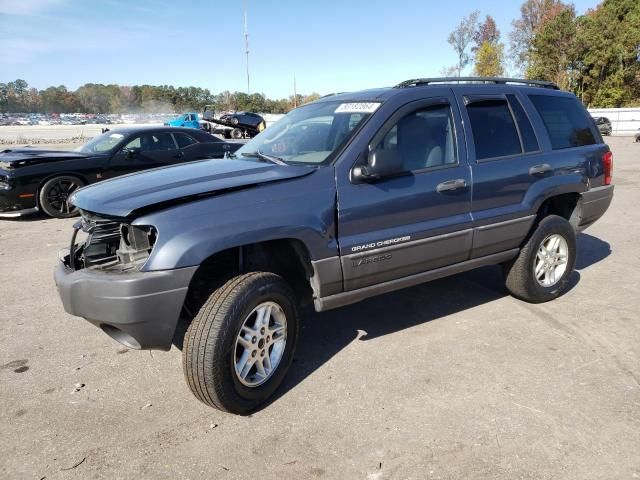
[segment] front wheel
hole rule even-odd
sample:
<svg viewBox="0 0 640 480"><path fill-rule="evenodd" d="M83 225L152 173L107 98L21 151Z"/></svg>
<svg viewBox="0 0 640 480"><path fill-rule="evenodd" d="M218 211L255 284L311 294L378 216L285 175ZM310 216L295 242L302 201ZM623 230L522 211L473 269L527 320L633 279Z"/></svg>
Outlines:
<svg viewBox="0 0 640 480"><path fill-rule="evenodd" d="M540 303L552 300L562 295L567 289L569 280L574 268L576 256L576 237L574 229L568 221L560 216L551 215L542 219L516 258L512 261L504 265L504 270L506 287L513 296L532 303Z"/></svg>
<svg viewBox="0 0 640 480"><path fill-rule="evenodd" d="M293 358L297 341L299 325L295 296L286 282L280 277L272 273L252 272L235 277L214 292L200 310L186 332L183 351L183 367L186 380L193 394L205 404L232 413L243 414L257 409L271 397L284 378Z"/></svg>
<svg viewBox="0 0 640 480"><path fill-rule="evenodd" d="M39 201L41 209L48 215L55 218L67 218L72 217L78 214L77 208L70 204L68 200L69 196L76 190L85 185L79 178L72 176L60 176L48 180L41 188L39 194Z"/></svg>

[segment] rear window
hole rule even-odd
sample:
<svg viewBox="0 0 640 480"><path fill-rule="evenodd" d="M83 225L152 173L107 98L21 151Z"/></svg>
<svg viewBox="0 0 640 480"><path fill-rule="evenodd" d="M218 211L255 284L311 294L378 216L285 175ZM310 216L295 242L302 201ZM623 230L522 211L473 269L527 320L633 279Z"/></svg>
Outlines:
<svg viewBox="0 0 640 480"><path fill-rule="evenodd" d="M589 145L597 143L590 126L591 121L584 109L575 98L546 95L529 95L530 99L539 113L548 132L553 150Z"/></svg>
<svg viewBox="0 0 640 480"><path fill-rule="evenodd" d="M198 143L197 141L190 136L186 134L182 133L174 133L174 137L177 143L179 148L185 148L193 144Z"/></svg>
<svg viewBox="0 0 640 480"><path fill-rule="evenodd" d="M473 134L477 161L478 160L516 155L521 153L521 147L517 129L506 101L494 100L488 100L470 104L467 108Z"/></svg>

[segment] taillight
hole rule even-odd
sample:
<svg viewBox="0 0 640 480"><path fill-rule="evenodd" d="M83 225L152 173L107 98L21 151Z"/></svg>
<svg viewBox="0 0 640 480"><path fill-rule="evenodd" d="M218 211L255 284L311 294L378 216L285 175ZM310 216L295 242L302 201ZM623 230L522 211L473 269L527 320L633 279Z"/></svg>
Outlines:
<svg viewBox="0 0 640 480"><path fill-rule="evenodd" d="M607 151L603 156L604 181L605 185L610 185L612 182L613 160L613 155L611 151Z"/></svg>

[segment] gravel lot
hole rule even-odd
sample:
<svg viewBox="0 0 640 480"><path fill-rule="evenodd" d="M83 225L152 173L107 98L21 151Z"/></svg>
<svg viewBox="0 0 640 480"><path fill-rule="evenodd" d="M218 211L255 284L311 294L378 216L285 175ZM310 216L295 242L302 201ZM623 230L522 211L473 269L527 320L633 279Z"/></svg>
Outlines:
<svg viewBox="0 0 640 480"><path fill-rule="evenodd" d="M616 196L607 215L579 237L579 255L572 289L562 298L544 305L525 304L506 295L498 267L485 268L384 296L325 314L306 312L296 361L276 401L249 417L230 416L205 407L191 396L182 377L180 350L165 352L129 351L81 319L64 314L51 275L58 251L69 243L72 222L37 217L18 221L0 220L0 271L3 287L0 334L0 479L216 478L437 479L461 478L550 479L640 479L640 325L638 321L640 272L640 146L627 137L610 138L615 160Z"/></svg>

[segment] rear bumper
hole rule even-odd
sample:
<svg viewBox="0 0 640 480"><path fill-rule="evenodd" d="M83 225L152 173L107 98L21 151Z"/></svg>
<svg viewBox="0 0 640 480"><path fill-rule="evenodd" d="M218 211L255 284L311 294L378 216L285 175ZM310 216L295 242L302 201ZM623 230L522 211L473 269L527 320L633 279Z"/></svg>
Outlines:
<svg viewBox="0 0 640 480"><path fill-rule="evenodd" d="M70 314L84 318L127 347L138 349L148 349L169 350L191 279L198 267L152 272L112 273L83 270L73 271L60 262L53 275L65 310Z"/></svg>
<svg viewBox="0 0 640 480"><path fill-rule="evenodd" d="M577 227L579 231L582 231L599 219L607 210L613 198L614 185L605 185L605 186L593 188L581 194L580 211L580 220Z"/></svg>

